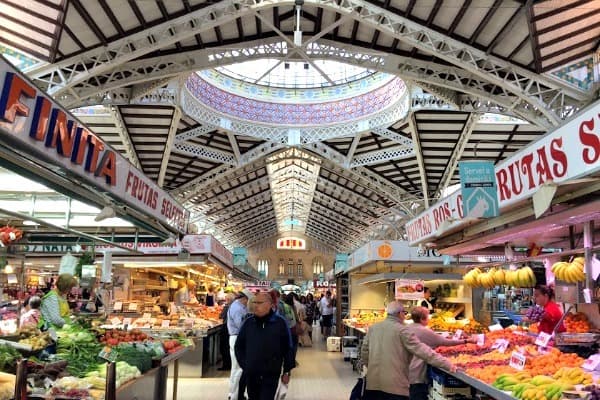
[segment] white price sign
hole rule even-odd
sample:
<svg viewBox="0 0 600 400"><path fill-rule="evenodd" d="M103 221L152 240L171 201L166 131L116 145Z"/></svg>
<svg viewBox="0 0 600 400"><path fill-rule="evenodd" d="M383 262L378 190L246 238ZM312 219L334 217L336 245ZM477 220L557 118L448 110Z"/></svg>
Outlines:
<svg viewBox="0 0 600 400"><path fill-rule="evenodd" d="M129 303L128 310L131 311L136 311L137 309L137 305L138 307L137 303Z"/></svg>
<svg viewBox="0 0 600 400"><path fill-rule="evenodd" d="M117 301L114 303L113 310L116 311L121 311L122 309L122 303L121 301Z"/></svg>
<svg viewBox="0 0 600 400"><path fill-rule="evenodd" d="M161 324L161 327L164 328L168 328L170 325L170 320L163 320Z"/></svg>
<svg viewBox="0 0 600 400"><path fill-rule="evenodd" d="M535 341L535 344L539 346L546 347L548 347L547 346L549 342L552 337L553 336L545 332L540 332L537 337Z"/></svg>
<svg viewBox="0 0 600 400"><path fill-rule="evenodd" d="M121 323L121 322L120 318L116 317L113 318L112 317L110 321L112 325L120 325Z"/></svg>
<svg viewBox="0 0 600 400"><path fill-rule="evenodd" d="M457 329L454 334L453 337L454 340L458 340L461 339L463 331L461 329Z"/></svg>
<svg viewBox="0 0 600 400"><path fill-rule="evenodd" d="M132 321L132 318L124 318L123 321L123 325L131 325Z"/></svg>
<svg viewBox="0 0 600 400"><path fill-rule="evenodd" d="M477 345L479 346L483 346L485 343L485 334L477 334Z"/></svg>
<svg viewBox="0 0 600 400"><path fill-rule="evenodd" d="M525 367L526 361L526 357L524 354L514 351L513 351L508 365L518 370L523 370Z"/></svg>
<svg viewBox="0 0 600 400"><path fill-rule="evenodd" d="M143 319L147 320L151 319L151 313L144 313L143 315Z"/></svg>
<svg viewBox="0 0 600 400"><path fill-rule="evenodd" d="M505 339L497 339L492 346L492 349L497 349L500 353L504 353L508 347L509 345L509 341Z"/></svg>
<svg viewBox="0 0 600 400"><path fill-rule="evenodd" d="M586 359L582 366L582 368L589 371L593 371L597 369L600 365L600 355L596 354L595 354L590 356L590 357Z"/></svg>

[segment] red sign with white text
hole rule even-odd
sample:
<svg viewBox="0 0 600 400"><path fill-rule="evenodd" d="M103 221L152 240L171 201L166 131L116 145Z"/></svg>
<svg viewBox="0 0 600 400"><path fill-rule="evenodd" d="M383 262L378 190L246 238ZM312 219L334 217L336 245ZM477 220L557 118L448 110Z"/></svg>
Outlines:
<svg viewBox="0 0 600 400"><path fill-rule="evenodd" d="M600 169L600 100L562 126L499 164L495 168L499 200L501 209L532 196L544 184L548 182L559 183L592 174ZM461 195L459 191L442 200L406 224L408 240L412 246L430 239L435 238L443 221L448 220L444 227L444 231L464 224Z"/></svg>
<svg viewBox="0 0 600 400"><path fill-rule="evenodd" d="M3 139L9 146L27 157L32 156L34 162L46 162L60 167L67 174L72 173L96 190L105 191L117 199L176 229L182 233L186 232L189 213L165 191L160 188L117 151L112 148L52 99L36 87L4 59L0 57L0 132Z"/></svg>

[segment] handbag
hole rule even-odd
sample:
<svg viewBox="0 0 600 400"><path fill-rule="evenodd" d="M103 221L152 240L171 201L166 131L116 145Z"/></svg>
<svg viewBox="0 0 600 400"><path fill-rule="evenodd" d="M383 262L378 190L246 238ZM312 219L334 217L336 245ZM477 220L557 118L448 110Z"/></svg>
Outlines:
<svg viewBox="0 0 600 400"><path fill-rule="evenodd" d="M288 387L288 385L283 383L280 378L279 383L277 390L275 394L274 400L283 400L286 398Z"/></svg>
<svg viewBox="0 0 600 400"><path fill-rule="evenodd" d="M291 306L293 311L294 317L296 321L296 324L291 328L291 332L293 335L300 336L304 333L304 330L302 326L302 321L299 321L297 312L296 311L295 306Z"/></svg>

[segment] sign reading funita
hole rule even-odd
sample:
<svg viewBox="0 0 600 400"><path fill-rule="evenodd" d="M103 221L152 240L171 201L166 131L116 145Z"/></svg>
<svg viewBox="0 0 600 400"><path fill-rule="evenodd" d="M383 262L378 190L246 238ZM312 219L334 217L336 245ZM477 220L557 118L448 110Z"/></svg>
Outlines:
<svg viewBox="0 0 600 400"><path fill-rule="evenodd" d="M16 149L27 157L32 157L33 161L43 161L62 167L66 171L72 172L85 182L103 191L109 192L112 196L153 217L168 224L182 233L186 232L189 213L168 194L136 168L124 157L114 150L58 104L33 85L19 73L4 59L0 57L0 138L12 149Z"/></svg>

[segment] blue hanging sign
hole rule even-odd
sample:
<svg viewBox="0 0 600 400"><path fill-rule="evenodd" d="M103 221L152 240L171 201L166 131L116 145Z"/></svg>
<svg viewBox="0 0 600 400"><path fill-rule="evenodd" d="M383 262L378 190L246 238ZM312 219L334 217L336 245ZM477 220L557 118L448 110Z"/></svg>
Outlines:
<svg viewBox="0 0 600 400"><path fill-rule="evenodd" d="M490 161L463 161L459 163L459 170L463 203L464 218L489 218L499 216L499 205L496 179L494 163Z"/></svg>

